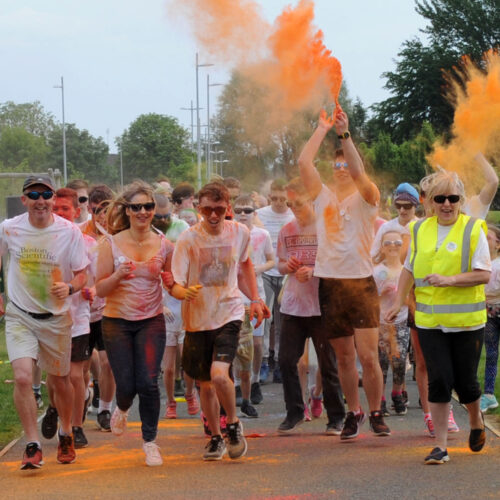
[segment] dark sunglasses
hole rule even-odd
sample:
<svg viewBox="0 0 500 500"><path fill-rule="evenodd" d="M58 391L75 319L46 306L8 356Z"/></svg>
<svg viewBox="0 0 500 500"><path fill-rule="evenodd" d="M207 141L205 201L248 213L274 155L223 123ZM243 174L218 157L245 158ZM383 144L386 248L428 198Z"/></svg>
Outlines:
<svg viewBox="0 0 500 500"><path fill-rule="evenodd" d="M393 240L395 241L390 240L386 240L383 242L383 246L387 247L388 246L394 245L397 247L401 247L403 243L402 240Z"/></svg>
<svg viewBox="0 0 500 500"><path fill-rule="evenodd" d="M41 197L45 200L51 199L54 195L54 191L48 191L40 192L36 191L32 191L24 194L31 200L37 200Z"/></svg>
<svg viewBox="0 0 500 500"><path fill-rule="evenodd" d="M78 198L78 202L81 204L85 203L87 202L89 198L85 196L81 196Z"/></svg>
<svg viewBox="0 0 500 500"><path fill-rule="evenodd" d="M298 201L293 202L289 201L286 202L286 205L290 208L301 208L303 207L305 203L297 200Z"/></svg>
<svg viewBox="0 0 500 500"><path fill-rule="evenodd" d="M246 208L234 208L233 210L235 214L239 214L238 215L243 213L248 215L253 213L254 211L254 209L249 207L244 207Z"/></svg>
<svg viewBox="0 0 500 500"><path fill-rule="evenodd" d="M94 215L98 215L99 214L104 210L108 208L109 204L110 203L104 203L102 204L91 208L91 210Z"/></svg>
<svg viewBox="0 0 500 500"><path fill-rule="evenodd" d="M154 218L160 220L166 219L164 220L166 220L170 218L171 216L171 214L154 214Z"/></svg>
<svg viewBox="0 0 500 500"><path fill-rule="evenodd" d="M346 162L336 162L333 166L334 169L336 170L340 170L342 168L347 169L348 167L348 163Z"/></svg>
<svg viewBox="0 0 500 500"><path fill-rule="evenodd" d="M395 203L395 208L398 210L402 209L402 208L406 210L410 210L413 206L412 204L407 204Z"/></svg>
<svg viewBox="0 0 500 500"><path fill-rule="evenodd" d="M213 211L214 212L215 212L218 217L223 216L226 212L226 207L220 206L212 207L204 206L198 208L202 215L206 217L210 217Z"/></svg>
<svg viewBox="0 0 500 500"><path fill-rule="evenodd" d="M442 204L447 200L452 204L457 203L461 200L459 195L447 195L449 196L443 195L435 195L433 199L435 203Z"/></svg>
<svg viewBox="0 0 500 500"><path fill-rule="evenodd" d="M172 200L173 203L177 205L181 205L184 200L189 199L189 197L183 197L181 198L176 198Z"/></svg>
<svg viewBox="0 0 500 500"><path fill-rule="evenodd" d="M270 199L274 202L278 201L282 202L286 202L287 198L285 197L275 196L271 196Z"/></svg>
<svg viewBox="0 0 500 500"><path fill-rule="evenodd" d="M128 206L132 211L137 213L141 211L144 207L145 212L150 212L154 210L156 206L154 202L149 202L147 203L141 203L133 204L135 203L128 204Z"/></svg>

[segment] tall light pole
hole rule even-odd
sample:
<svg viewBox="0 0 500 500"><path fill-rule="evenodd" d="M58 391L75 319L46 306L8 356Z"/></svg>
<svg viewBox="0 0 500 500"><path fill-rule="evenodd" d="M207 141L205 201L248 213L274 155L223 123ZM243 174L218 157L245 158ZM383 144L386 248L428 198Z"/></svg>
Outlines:
<svg viewBox="0 0 500 500"><path fill-rule="evenodd" d="M210 87L223 85L219 83L214 83L210 84L210 77L207 73L207 177L209 178L211 174L211 149L210 151L211 146L210 125Z"/></svg>
<svg viewBox="0 0 500 500"><path fill-rule="evenodd" d="M193 152L194 150L194 120L193 113L196 108L193 105L193 101L191 101L191 105L189 108L185 107L182 107L179 109L184 110L189 110L191 113L191 148ZM198 109L202 109L204 108L200 108Z"/></svg>
<svg viewBox="0 0 500 500"><path fill-rule="evenodd" d="M64 83L62 75L61 78L61 85L55 85L54 88L60 88L62 96L62 119L63 141L63 170L64 184L67 185L67 166L66 145L65 122L65 110L64 87Z"/></svg>
<svg viewBox="0 0 500 500"><path fill-rule="evenodd" d="M200 67L204 67L213 66L213 64L198 64L198 53L196 53L196 103L197 125L197 179L198 189L201 189L201 136L199 110L199 82L198 71Z"/></svg>

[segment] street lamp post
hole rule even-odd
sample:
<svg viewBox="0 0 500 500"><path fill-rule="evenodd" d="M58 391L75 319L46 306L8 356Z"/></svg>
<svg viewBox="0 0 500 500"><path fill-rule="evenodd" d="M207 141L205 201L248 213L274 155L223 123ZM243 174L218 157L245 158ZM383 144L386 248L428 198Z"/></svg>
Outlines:
<svg viewBox="0 0 500 500"><path fill-rule="evenodd" d="M207 73L207 177L209 178L211 174L211 152L210 147L211 147L210 124L210 87L223 85L219 83L214 83L210 84L210 77Z"/></svg>
<svg viewBox="0 0 500 500"><path fill-rule="evenodd" d="M191 105L189 108L185 107L182 107L179 109L184 110L189 110L191 113L191 148L193 152L194 150L194 118L193 114L195 109L198 109L193 106L193 101L191 101ZM200 110L204 108L199 108Z"/></svg>
<svg viewBox="0 0 500 500"><path fill-rule="evenodd" d="M66 145L65 122L65 110L64 87L64 83L62 75L61 78L61 85L55 85L54 88L60 88L62 97L62 120L63 142L63 170L64 184L67 185L67 166Z"/></svg>
<svg viewBox="0 0 500 500"><path fill-rule="evenodd" d="M213 66L213 64L198 64L198 53L196 53L196 105L197 127L197 179L198 189L201 189L201 136L199 110L199 82L198 71L200 67L204 67Z"/></svg>

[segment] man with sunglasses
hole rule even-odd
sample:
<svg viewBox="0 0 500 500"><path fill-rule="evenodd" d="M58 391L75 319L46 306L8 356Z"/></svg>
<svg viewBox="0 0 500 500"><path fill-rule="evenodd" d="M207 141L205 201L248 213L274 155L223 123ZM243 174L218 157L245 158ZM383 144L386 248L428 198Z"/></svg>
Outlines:
<svg viewBox="0 0 500 500"><path fill-rule="evenodd" d="M27 209L26 213L5 221L0 226L0 256L8 253L10 257L8 268L8 294L10 301L5 310L6 326L5 331L8 354L14 374L14 401L26 436L27 444L20 469L38 469L44 463L38 434L36 405L31 387L33 360L37 360L55 390L55 404L60 418L59 441L56 460L60 463L73 463L75 458L71 421L73 405L73 392L69 377L71 348L71 324L69 296L80 291L87 281L85 270L89 263L82 234L77 226L66 220L53 215L55 189L49 176L30 176L25 180L21 200ZM1 303L0 314L4 312Z"/></svg>
<svg viewBox="0 0 500 500"><path fill-rule="evenodd" d="M265 323L264 340L264 358L262 363L261 376L261 382L265 382L270 369L274 369L273 382L281 382L281 378L278 363L274 368L274 356L279 354L279 339L281 324L281 318L278 301L278 297L283 284L284 277L279 271L277 265L262 274L266 296L266 306L272 310L272 319L267 319ZM278 260L276 253L278 237L280 231L283 226L295 218L293 214L286 204L287 200L286 183L285 179L277 179L272 182L270 189L270 205L261 208L256 211L257 215L264 227L270 234L275 254L275 261L277 264ZM274 339L271 334L271 323L274 323Z"/></svg>
<svg viewBox="0 0 500 500"><path fill-rule="evenodd" d="M85 180L81 179L74 179L67 183L66 188L72 189L76 191L78 196L78 202L80 210L79 216L76 218L75 223L79 224L91 219L91 215L89 212L89 184Z"/></svg>
<svg viewBox="0 0 500 500"><path fill-rule="evenodd" d="M357 354L363 368L363 384L369 405L371 430L378 436L388 436L390 432L380 411L383 382L378 356L379 322L379 302L370 253L380 198L379 190L366 174L363 163L348 130L348 117L341 109L337 109L331 118L322 109L316 129L299 156L300 177L314 203L316 217L318 244L314 275L320 278L319 297L323 325L337 358L340 381L349 409L341 434L341 439L351 439L357 437L365 415L360 405L356 359ZM343 149L336 154L333 173L334 184L330 189L322 183L320 175L314 165L314 159L325 137L334 125Z"/></svg>

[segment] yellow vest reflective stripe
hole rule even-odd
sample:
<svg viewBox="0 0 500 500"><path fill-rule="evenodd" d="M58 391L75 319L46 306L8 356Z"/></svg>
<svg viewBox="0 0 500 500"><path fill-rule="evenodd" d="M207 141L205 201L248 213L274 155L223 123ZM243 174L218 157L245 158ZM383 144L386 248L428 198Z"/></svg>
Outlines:
<svg viewBox="0 0 500 500"><path fill-rule="evenodd" d="M427 218L410 224L410 231L412 239L410 260L413 270L416 301L415 323L419 326L430 328L441 326L448 327L464 327L477 326L486 322L486 307L484 291L484 284L470 287L434 287L423 281L428 274L438 274L449 276L471 271L471 258L477 246L481 229L486 233L487 229L484 221L460 214L457 220L438 250L436 252L438 226L436 217Z"/></svg>

